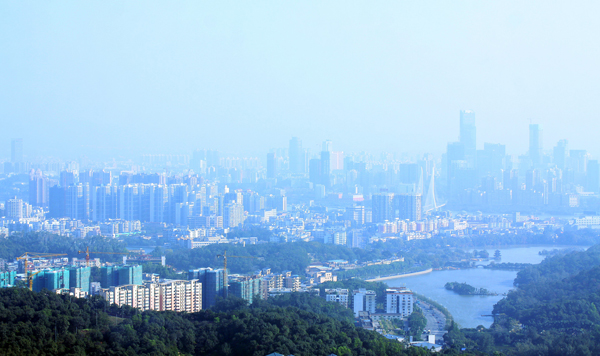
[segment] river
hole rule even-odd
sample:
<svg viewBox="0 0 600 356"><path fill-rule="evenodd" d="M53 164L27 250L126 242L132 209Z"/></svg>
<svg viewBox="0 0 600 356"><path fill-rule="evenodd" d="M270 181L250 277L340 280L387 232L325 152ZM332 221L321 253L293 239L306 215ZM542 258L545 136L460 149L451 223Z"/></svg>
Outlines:
<svg viewBox="0 0 600 356"><path fill-rule="evenodd" d="M496 270L479 268L436 271L426 274L389 280L385 282L390 286L404 286L437 302L446 307L453 316L455 321L462 327L472 328L481 325L488 327L492 324L494 318L482 316L491 314L493 307L504 296L462 296L445 289L444 285L448 282L465 282L477 288L485 288L490 291L502 294L514 288L513 283L517 271ZM502 256L501 262L524 263L538 264L546 257L539 255L539 251L546 250L572 248L583 249L587 247L579 246L537 246L524 246L500 248ZM495 249L486 249L493 257Z"/></svg>

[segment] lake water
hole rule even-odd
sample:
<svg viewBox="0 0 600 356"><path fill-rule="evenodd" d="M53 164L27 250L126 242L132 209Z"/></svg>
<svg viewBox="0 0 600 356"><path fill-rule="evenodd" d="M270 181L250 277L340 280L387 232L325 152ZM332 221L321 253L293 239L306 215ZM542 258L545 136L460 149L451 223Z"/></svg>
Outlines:
<svg viewBox="0 0 600 356"><path fill-rule="evenodd" d="M390 286L404 286L437 302L447 308L461 327L476 327L480 324L488 328L492 323L494 318L481 316L492 314L493 306L504 296L462 296L445 289L444 285L448 282L465 282L477 288L485 288L490 291L502 294L514 288L513 283L517 271L494 270L478 268L470 269L434 271L428 274L395 279L385 281ZM538 264L546 257L538 254L544 249L549 250L570 248L585 249L581 246L521 246L517 247L500 248L502 256L501 262L524 263ZM493 257L495 249L486 249Z"/></svg>

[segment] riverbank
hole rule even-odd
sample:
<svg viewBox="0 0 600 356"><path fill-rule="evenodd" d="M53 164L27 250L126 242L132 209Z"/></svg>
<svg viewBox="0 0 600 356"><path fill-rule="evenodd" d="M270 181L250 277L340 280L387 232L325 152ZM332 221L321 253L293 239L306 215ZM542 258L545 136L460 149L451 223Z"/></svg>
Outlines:
<svg viewBox="0 0 600 356"><path fill-rule="evenodd" d="M390 280L400 278L416 276L430 273L434 270L431 268L426 270L422 271L404 274L390 276L374 278L365 280L368 282L376 282Z"/></svg>

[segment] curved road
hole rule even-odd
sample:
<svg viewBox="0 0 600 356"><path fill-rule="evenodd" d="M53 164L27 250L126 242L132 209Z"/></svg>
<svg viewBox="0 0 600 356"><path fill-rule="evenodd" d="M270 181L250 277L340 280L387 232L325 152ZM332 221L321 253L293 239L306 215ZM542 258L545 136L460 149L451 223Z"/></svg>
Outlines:
<svg viewBox="0 0 600 356"><path fill-rule="evenodd" d="M423 310L424 315L427 320L427 325L425 328L425 332L422 336L422 340L427 340L428 330L431 330L431 335L436 335L436 344L441 344L443 341L443 335L447 332L444 328L446 323L446 318L444 314L434 307L427 303L423 301L419 300L417 303L419 307Z"/></svg>

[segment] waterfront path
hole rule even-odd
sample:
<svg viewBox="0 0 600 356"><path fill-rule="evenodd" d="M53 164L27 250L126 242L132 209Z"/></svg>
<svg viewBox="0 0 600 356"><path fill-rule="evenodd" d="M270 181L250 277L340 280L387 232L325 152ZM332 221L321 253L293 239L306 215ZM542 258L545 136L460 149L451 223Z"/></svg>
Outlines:
<svg viewBox="0 0 600 356"><path fill-rule="evenodd" d="M375 282L388 280L406 277L408 277L420 275L430 273L434 270L430 268L426 270L417 272L404 274L388 276L375 278L365 280L368 282Z"/></svg>

